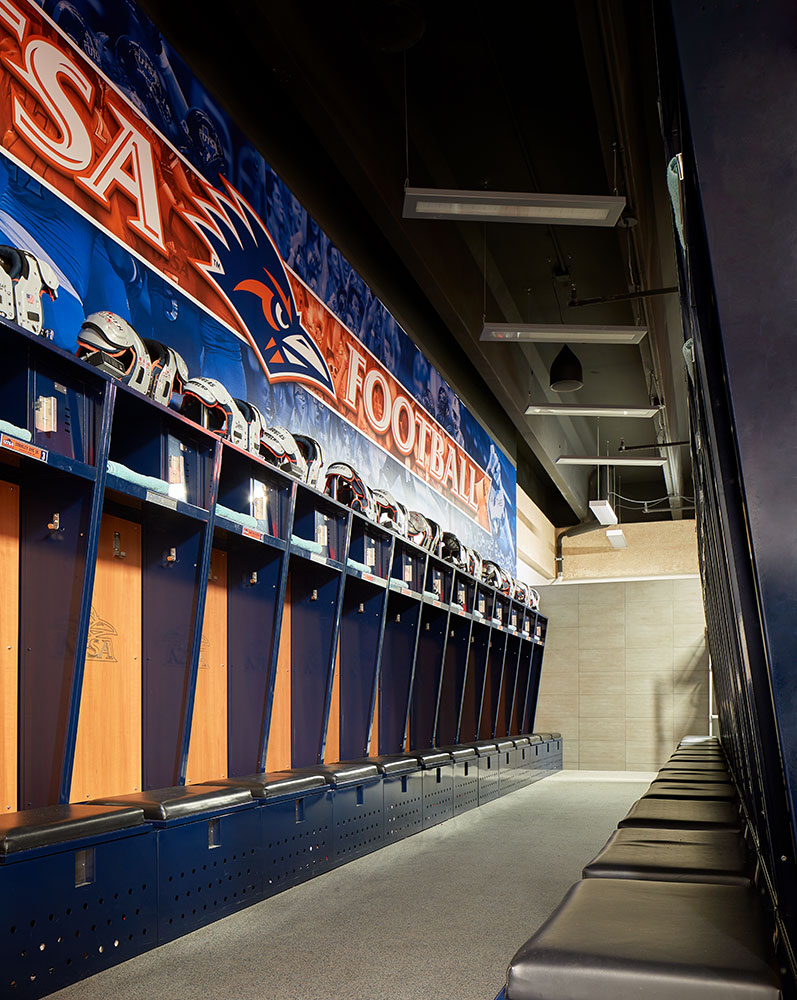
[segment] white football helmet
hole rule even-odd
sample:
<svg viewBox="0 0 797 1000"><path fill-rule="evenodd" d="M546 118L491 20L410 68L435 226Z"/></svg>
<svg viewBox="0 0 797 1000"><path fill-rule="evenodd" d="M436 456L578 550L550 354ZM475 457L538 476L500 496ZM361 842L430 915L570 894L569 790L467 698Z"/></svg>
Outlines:
<svg viewBox="0 0 797 1000"><path fill-rule="evenodd" d="M118 315L108 311L90 314L84 321L78 336L77 355L99 370L111 375L144 395L149 394L152 377L152 360L145 344L130 324Z"/></svg>
<svg viewBox="0 0 797 1000"><path fill-rule="evenodd" d="M217 379L202 377L194 377L187 381L184 388L181 412L194 422L244 449L248 449L249 429L246 421L234 399L223 384Z"/></svg>
<svg viewBox="0 0 797 1000"><path fill-rule="evenodd" d="M261 456L282 471L303 481L307 479L307 464L304 458L295 438L286 428L279 426L273 426L266 429L261 439Z"/></svg>
<svg viewBox="0 0 797 1000"><path fill-rule="evenodd" d="M44 331L41 298L46 293L54 300L57 296L59 280L51 266L28 251L0 244L0 315L11 320L36 335L52 336L51 331Z"/></svg>
<svg viewBox="0 0 797 1000"><path fill-rule="evenodd" d="M335 462L328 467L325 479L324 492L338 501L374 521L377 520L376 508L371 491L353 467L344 462Z"/></svg>

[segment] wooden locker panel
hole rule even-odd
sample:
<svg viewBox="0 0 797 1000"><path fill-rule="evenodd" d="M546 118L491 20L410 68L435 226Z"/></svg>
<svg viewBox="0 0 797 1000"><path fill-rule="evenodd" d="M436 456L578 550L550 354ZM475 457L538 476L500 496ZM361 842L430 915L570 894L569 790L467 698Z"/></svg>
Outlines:
<svg viewBox="0 0 797 1000"><path fill-rule="evenodd" d="M18 698L18 631L19 609L19 486L0 481L0 811L17 811Z"/></svg>
<svg viewBox="0 0 797 1000"><path fill-rule="evenodd" d="M325 763L337 763L340 759L340 647L338 646L335 662L332 695L331 700L324 759Z"/></svg>
<svg viewBox="0 0 797 1000"><path fill-rule="evenodd" d="M211 559L211 569L207 592L199 659L186 778L187 784L227 777L227 553L213 548Z"/></svg>
<svg viewBox="0 0 797 1000"><path fill-rule="evenodd" d="M279 647L270 726L267 747L266 771L288 770L291 766L291 588L290 577L286 588Z"/></svg>
<svg viewBox="0 0 797 1000"><path fill-rule="evenodd" d="M141 789L141 673L142 669L141 564L141 525L105 513L102 519L82 689L70 801L78 801L102 796L131 793Z"/></svg>

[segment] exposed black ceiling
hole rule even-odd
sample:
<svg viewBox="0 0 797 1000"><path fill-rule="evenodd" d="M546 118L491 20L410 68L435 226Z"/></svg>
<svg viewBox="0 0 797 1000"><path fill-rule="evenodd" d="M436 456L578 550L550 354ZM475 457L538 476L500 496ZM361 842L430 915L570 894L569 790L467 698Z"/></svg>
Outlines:
<svg viewBox="0 0 797 1000"><path fill-rule="evenodd" d="M185 0L144 0L144 5L172 43L223 102L404 326L517 461L519 483L558 526L587 518L587 500L595 494L595 469L554 465L558 454L616 453L620 447L684 440L688 435L677 294L575 307L569 301L675 286L674 248L657 105L654 13L657 1L559 0L555 3L353 0L336 2L239 0L210 20ZM404 220L401 215L405 180L413 186L625 196L633 228L599 229L582 227ZM648 325L649 333L639 346L573 346L584 368L584 387L561 397L548 388L548 369L560 345L483 343L478 340L484 316L493 321ZM681 496L692 496L688 448L662 449L669 462L665 469L619 470L620 493L633 499L673 498L649 514L634 504L622 509L623 520L680 516ZM647 404L653 394L666 405L656 420L525 417L529 400L635 405Z"/></svg>

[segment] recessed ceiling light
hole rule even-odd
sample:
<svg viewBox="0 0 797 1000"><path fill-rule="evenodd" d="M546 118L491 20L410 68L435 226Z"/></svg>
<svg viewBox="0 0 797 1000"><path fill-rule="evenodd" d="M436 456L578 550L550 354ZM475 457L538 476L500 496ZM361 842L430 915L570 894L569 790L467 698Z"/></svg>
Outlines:
<svg viewBox="0 0 797 1000"><path fill-rule="evenodd" d="M627 326L531 324L493 323L485 322L479 339L483 341L513 342L566 343L588 343L638 345L647 332L647 327Z"/></svg>
<svg viewBox="0 0 797 1000"><path fill-rule="evenodd" d="M625 197L609 196L581 196L550 194L415 188L407 187L405 191L403 218L469 221L487 221L612 227L616 225L626 203Z"/></svg>
<svg viewBox="0 0 797 1000"><path fill-rule="evenodd" d="M574 416L581 416L643 418L650 418L660 411L660 406L637 407L607 406L592 406L572 404L530 404L525 411L525 415Z"/></svg>
<svg viewBox="0 0 797 1000"><path fill-rule="evenodd" d="M637 457L615 456L570 456L564 455L557 457L555 465L564 465L593 466L602 465L633 466L642 467L647 466L660 467L666 464L667 459L660 457Z"/></svg>

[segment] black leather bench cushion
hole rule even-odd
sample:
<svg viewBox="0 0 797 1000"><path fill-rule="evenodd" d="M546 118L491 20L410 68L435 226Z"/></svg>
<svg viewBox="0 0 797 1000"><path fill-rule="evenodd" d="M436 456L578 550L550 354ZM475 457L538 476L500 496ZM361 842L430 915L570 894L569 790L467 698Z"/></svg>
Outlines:
<svg viewBox="0 0 797 1000"><path fill-rule="evenodd" d="M727 765L727 762L723 754L717 753L710 751L704 752L692 751L688 752L676 751L671 755L670 760L677 761L688 761L704 763L705 762L718 762Z"/></svg>
<svg viewBox="0 0 797 1000"><path fill-rule="evenodd" d="M671 767L667 765L659 771L657 779L685 783L729 783L729 774L725 771L687 770Z"/></svg>
<svg viewBox="0 0 797 1000"><path fill-rule="evenodd" d="M660 882L614 879L586 879L573 886L552 915L512 959L507 976L506 1000L732 1000L779 1000L781 992L764 916L754 890L738 886Z"/></svg>
<svg viewBox="0 0 797 1000"><path fill-rule="evenodd" d="M710 736L688 735L682 738L679 742L679 745L697 745L720 746L721 742L718 737Z"/></svg>
<svg viewBox="0 0 797 1000"><path fill-rule="evenodd" d="M411 751L412 755L416 758L424 769L430 769L442 766L451 762L451 754L438 748L431 748L419 751L415 750Z"/></svg>
<svg viewBox="0 0 797 1000"><path fill-rule="evenodd" d="M342 787L374 780L380 777L380 772L376 764L369 761L361 762L342 762L314 765L304 768L293 769L295 774L314 775L321 775L327 783L336 787Z"/></svg>
<svg viewBox="0 0 797 1000"><path fill-rule="evenodd" d="M171 821L214 811L237 807L252 802L252 796L247 788L196 784L198 785L178 786L140 792L94 800L107 804L125 804L139 807L147 820L160 821Z"/></svg>
<svg viewBox="0 0 797 1000"><path fill-rule="evenodd" d="M554 740L558 740L562 738L562 734L559 732L552 732L550 735Z"/></svg>
<svg viewBox="0 0 797 1000"><path fill-rule="evenodd" d="M751 867L741 835L726 831L690 831L643 829L622 829L615 832L601 851L583 870L583 877L642 879L660 881L697 882L744 885L751 884Z"/></svg>
<svg viewBox="0 0 797 1000"><path fill-rule="evenodd" d="M544 741L549 741L554 738L552 733L541 733L539 734L534 734L539 736L541 741L546 742Z"/></svg>
<svg viewBox="0 0 797 1000"><path fill-rule="evenodd" d="M724 761L702 760L692 760L670 759L666 765L668 768L682 770L716 771L721 772L728 772L727 766Z"/></svg>
<svg viewBox="0 0 797 1000"><path fill-rule="evenodd" d="M526 737L514 737L513 740L514 745L516 748L525 747L530 745L530 740Z"/></svg>
<svg viewBox="0 0 797 1000"><path fill-rule="evenodd" d="M633 805L629 812L618 824L619 829L630 827L645 827L663 829L679 829L740 830L741 826L738 811L734 804L720 801L704 801L696 800L643 798Z"/></svg>
<svg viewBox="0 0 797 1000"><path fill-rule="evenodd" d="M542 738L537 734L523 734L529 741L530 744L538 743L542 742Z"/></svg>
<svg viewBox="0 0 797 1000"><path fill-rule="evenodd" d="M322 775L301 775L288 770L275 772L257 773L251 775L222 779L206 783L213 785L248 789L253 798L266 799L287 796L297 796L317 789L326 787L326 783Z"/></svg>
<svg viewBox="0 0 797 1000"><path fill-rule="evenodd" d="M387 776L404 774L419 770L420 765L414 756L407 754L390 754L388 755L380 755L344 762L348 764L365 765L374 764L380 773Z"/></svg>
<svg viewBox="0 0 797 1000"><path fill-rule="evenodd" d="M682 783L658 780L654 780L643 797L686 799L702 799L732 801L736 799L736 789L731 783Z"/></svg>
<svg viewBox="0 0 797 1000"><path fill-rule="evenodd" d="M509 751L514 750L514 743L510 740L499 740L496 745L499 752L505 753Z"/></svg>
<svg viewBox="0 0 797 1000"><path fill-rule="evenodd" d="M115 806L92 804L64 804L37 808L16 812L0 814L0 855L5 856L24 851L100 835L131 828L144 823L144 814L141 808L130 806Z"/></svg>
<svg viewBox="0 0 797 1000"><path fill-rule="evenodd" d="M475 760L477 757L476 750L472 747L456 746L458 747L453 747L445 748L446 752L450 754L451 758L456 762L459 762L469 760Z"/></svg>
<svg viewBox="0 0 797 1000"><path fill-rule="evenodd" d="M487 741L476 741L469 744L461 744L465 746L471 746L476 752L478 756L487 756L497 754L497 746L495 742Z"/></svg>

